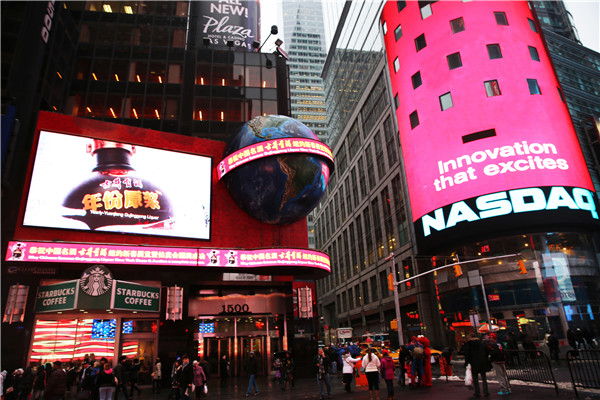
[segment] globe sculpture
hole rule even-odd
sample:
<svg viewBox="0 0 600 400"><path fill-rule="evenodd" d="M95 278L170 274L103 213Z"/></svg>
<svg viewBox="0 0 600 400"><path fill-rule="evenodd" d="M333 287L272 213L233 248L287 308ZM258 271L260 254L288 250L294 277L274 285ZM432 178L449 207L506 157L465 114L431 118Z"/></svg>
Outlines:
<svg viewBox="0 0 600 400"><path fill-rule="evenodd" d="M271 155L254 159L229 171L223 178L227 188L237 204L247 213L260 221L271 224L287 224L295 222L307 216L316 206L324 194L333 164L328 158L308 151ZM285 116L271 115L257 117L243 125L229 142L224 153L224 159L231 154L247 147L259 144L271 148L272 143L293 142L285 139L302 138L318 141L317 137L307 126L296 120Z"/></svg>

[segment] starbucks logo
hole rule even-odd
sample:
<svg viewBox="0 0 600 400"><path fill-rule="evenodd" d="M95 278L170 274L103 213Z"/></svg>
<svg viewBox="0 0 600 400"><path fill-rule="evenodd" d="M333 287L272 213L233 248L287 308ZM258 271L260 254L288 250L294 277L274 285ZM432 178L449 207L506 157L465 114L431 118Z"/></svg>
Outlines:
<svg viewBox="0 0 600 400"><path fill-rule="evenodd" d="M96 265L87 269L82 275L79 282L80 287L87 295L94 297L100 296L110 290L113 284L113 278L110 271L101 265Z"/></svg>

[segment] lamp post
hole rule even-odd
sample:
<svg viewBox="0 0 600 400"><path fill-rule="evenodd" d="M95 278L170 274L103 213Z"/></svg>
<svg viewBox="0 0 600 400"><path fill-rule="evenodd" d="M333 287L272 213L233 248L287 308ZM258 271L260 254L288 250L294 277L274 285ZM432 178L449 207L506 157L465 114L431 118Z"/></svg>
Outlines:
<svg viewBox="0 0 600 400"><path fill-rule="evenodd" d="M398 283L396 277L396 269L394 259L394 254L392 251L389 256L385 260L391 260L391 269L393 281L393 291L394 295L395 309L397 324L397 330L398 334L399 346L403 344L403 335L402 328L400 307L399 302Z"/></svg>

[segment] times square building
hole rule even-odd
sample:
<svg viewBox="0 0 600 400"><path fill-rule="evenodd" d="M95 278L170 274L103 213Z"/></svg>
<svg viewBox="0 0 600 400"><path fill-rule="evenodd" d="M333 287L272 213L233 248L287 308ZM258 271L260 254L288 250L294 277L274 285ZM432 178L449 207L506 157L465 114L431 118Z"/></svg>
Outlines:
<svg viewBox="0 0 600 400"><path fill-rule="evenodd" d="M497 325L501 339L511 331L519 337L528 334L540 345L546 332L552 329L567 349L566 332L571 329L598 335L599 293L598 152L598 130L594 118L600 111L594 88L559 83L555 71L578 62L580 76L598 77L598 54L590 50L576 50L584 57L565 61L567 48L584 48L552 32L556 61L552 60L533 6L526 2L420 2L388 1L361 8L349 3L340 15L340 24L324 70L329 115L331 142L337 165L324 200L316 211L315 227L317 247L332 256L332 275L318 282L319 303L326 339L335 342L335 327L352 327L355 340L375 332L387 332L393 344L400 339L389 324L399 316L403 341L420 334L430 337L433 348L458 347L486 321ZM387 287L393 259L397 282L442 266L461 261L462 276L451 267L399 284L400 314L395 313L393 292ZM372 40L374 30L383 37L385 49ZM346 33L354 30L356 36L350 41ZM401 150L399 158L393 153L396 144ZM365 79L351 80L353 72Z"/></svg>
<svg viewBox="0 0 600 400"><path fill-rule="evenodd" d="M115 361L121 356L143 360L145 379L149 379L148 368L158 356L165 366L183 354L207 360L212 375L220 375L218 360L226 354L231 361L231 374L240 375L251 350L259 358L259 375L270 373L272 354L281 351L313 351L316 343L316 296L313 279L329 273L328 255L308 249L306 218L282 224L264 223L246 213L226 186L228 168L264 156L267 144L277 151L330 151L317 141L274 141L225 154L227 142L244 123L260 115L289 115L289 84L285 53L270 41L264 45L273 52L259 53L259 4L252 2L47 2L2 2L3 37L13 39L3 44L3 168L2 247L3 368L15 368L41 361L83 359L85 353ZM112 229L106 218L132 219L124 230ZM298 371L308 371L300 358Z"/></svg>

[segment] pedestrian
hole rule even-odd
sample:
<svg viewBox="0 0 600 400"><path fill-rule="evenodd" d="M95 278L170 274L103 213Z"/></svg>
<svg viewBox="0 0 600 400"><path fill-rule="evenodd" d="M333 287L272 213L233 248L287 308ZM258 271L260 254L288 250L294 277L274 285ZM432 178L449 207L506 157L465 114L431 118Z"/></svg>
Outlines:
<svg viewBox="0 0 600 400"><path fill-rule="evenodd" d="M30 400L38 400L42 399L46 383L46 371L43 364L40 360L40 364L36 368L35 376L33 386L33 393Z"/></svg>
<svg viewBox="0 0 600 400"><path fill-rule="evenodd" d="M79 386L77 396L77 400L87 400L91 398L92 391L94 388L94 377L92 376L93 370L89 359L85 358L82 363L82 368L79 374Z"/></svg>
<svg viewBox="0 0 600 400"><path fill-rule="evenodd" d="M28 400L32 392L33 388L33 384L35 376L31 367L27 367L24 371L19 387L19 400Z"/></svg>
<svg viewBox="0 0 600 400"><path fill-rule="evenodd" d="M489 396L489 393L486 373L491 370L492 366L489 360L489 347L484 344L474 333L471 333L468 340L463 347L462 351L465 357L465 365L470 364L472 373L474 390L475 390L474 397L480 397L481 395L479 384L479 376L481 376L484 396Z"/></svg>
<svg viewBox="0 0 600 400"><path fill-rule="evenodd" d="M115 400L118 400L119 392L122 391L125 397L125 400L129 400L128 392L127 387L127 375L126 364L127 360L126 356L120 356L119 361L113 370L113 374L117 380L115 391Z"/></svg>
<svg viewBox="0 0 600 400"><path fill-rule="evenodd" d="M180 359L179 358L174 361L172 368L171 382L171 386L167 400L175 399L173 400L179 400L180 396L180 386L178 378L181 367Z"/></svg>
<svg viewBox="0 0 600 400"><path fill-rule="evenodd" d="M510 388L510 384L506 369L506 356L503 347L501 343L497 341L497 336L495 333L491 333L489 337L490 343L490 361L491 361L498 381L501 389L498 393L500 395L507 395L511 393Z"/></svg>
<svg viewBox="0 0 600 400"><path fill-rule="evenodd" d="M281 389L285 391L287 386L289 383L290 388L294 388L295 383L294 382L294 362L289 352L286 352L284 358L282 362L282 367L283 373L281 383Z"/></svg>
<svg viewBox="0 0 600 400"><path fill-rule="evenodd" d="M327 398L331 398L332 394L330 379L331 361L322 348L318 348L318 353L314 360L314 364L316 365L316 371L317 381L319 389L319 398L324 400L324 384L327 389Z"/></svg>
<svg viewBox="0 0 600 400"><path fill-rule="evenodd" d="M259 392L256 380L256 376L258 372L258 364L253 351L250 351L248 360L246 364L246 371L249 377L249 382L246 394L246 397L249 397L251 394L253 388L254 390L254 396L257 396Z"/></svg>
<svg viewBox="0 0 600 400"><path fill-rule="evenodd" d="M114 374L113 370L110 363L105 362L97 378L97 383L99 391L99 400L112 400L117 384L117 379Z"/></svg>
<svg viewBox="0 0 600 400"><path fill-rule="evenodd" d="M425 351L422 345L418 342L417 338L413 336L410 343L407 347L411 354L411 379L410 388L412 389L423 384L424 370L424 363Z"/></svg>
<svg viewBox="0 0 600 400"><path fill-rule="evenodd" d="M554 333L551 329L548 333L546 340L546 343L549 349L551 359L557 362L559 361L559 342Z"/></svg>
<svg viewBox="0 0 600 400"><path fill-rule="evenodd" d="M449 376L453 376L452 367L452 350L448 347L446 347L442 352L441 356L439 358L439 363L440 367L441 375L448 377Z"/></svg>
<svg viewBox="0 0 600 400"><path fill-rule="evenodd" d="M351 385L354 374L354 364L360 361L360 358L353 358L350 353L349 349L346 349L343 354L341 358L342 358L342 365L343 381L346 392L351 392Z"/></svg>
<svg viewBox="0 0 600 400"><path fill-rule="evenodd" d="M381 363L378 357L374 354L372 348L368 348L367 353L362 360L362 367L364 370L367 378L370 395L370 399L373 400L375 394L375 399L380 400L379 391L379 371Z"/></svg>
<svg viewBox="0 0 600 400"><path fill-rule="evenodd" d="M206 376L202 367L198 361L194 361L192 369L193 373L193 383L195 387L195 398L198 399L205 395Z"/></svg>
<svg viewBox="0 0 600 400"><path fill-rule="evenodd" d="M53 364L53 370L48 379L46 383L46 387L44 393L44 400L64 400L65 395L67 388L67 376L66 372L62 369L62 365L61 361L56 360Z"/></svg>
<svg viewBox="0 0 600 400"><path fill-rule="evenodd" d="M4 400L4 390L5 384L7 377L7 372L8 371L4 370L0 373L0 395L2 399L3 400Z"/></svg>
<svg viewBox="0 0 600 400"><path fill-rule="evenodd" d="M161 359L157 357L153 366L153 369L151 374L152 380L152 391L153 395L154 393L159 394L160 392L161 383L162 377L162 365L160 360Z"/></svg>
<svg viewBox="0 0 600 400"><path fill-rule="evenodd" d="M230 362L228 358L227 354L224 354L221 359L220 362L220 387L224 389L227 385L228 380L229 376Z"/></svg>
<svg viewBox="0 0 600 400"><path fill-rule="evenodd" d="M423 347L424 351L423 360L423 385L426 387L432 387L431 359L431 355L430 342L425 336L420 336L416 339Z"/></svg>
<svg viewBox="0 0 600 400"><path fill-rule="evenodd" d="M190 364L188 355L183 355L181 367L178 371L179 395L180 399L189 400L189 393L190 393L193 381L193 366Z"/></svg>
<svg viewBox="0 0 600 400"><path fill-rule="evenodd" d="M132 363L129 369L129 375L130 393L129 397L133 399L133 393L136 389L139 398L141 395L141 390L137 384L139 376L139 372L141 367L141 364L138 358L134 358Z"/></svg>
<svg viewBox="0 0 600 400"><path fill-rule="evenodd" d="M384 350L382 354L383 354L381 361L381 373L386 383L387 393L387 400L390 400L394 398L394 392L393 385L394 387L395 367L394 362L387 350Z"/></svg>

